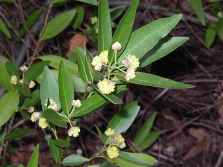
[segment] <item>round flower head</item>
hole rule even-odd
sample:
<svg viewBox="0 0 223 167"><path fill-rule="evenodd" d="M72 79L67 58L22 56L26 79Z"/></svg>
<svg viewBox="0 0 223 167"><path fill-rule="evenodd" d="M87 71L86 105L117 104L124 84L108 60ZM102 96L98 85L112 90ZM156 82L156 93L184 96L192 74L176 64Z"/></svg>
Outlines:
<svg viewBox="0 0 223 167"><path fill-rule="evenodd" d="M59 107L53 99L49 99L49 104L48 104L48 99L46 100L44 105L47 106L47 108L49 108L55 110L55 111L59 111L60 109ZM48 105L48 106L47 106Z"/></svg>
<svg viewBox="0 0 223 167"><path fill-rule="evenodd" d="M30 81L29 86L28 86L30 89L34 87L35 86L35 82L34 81Z"/></svg>
<svg viewBox="0 0 223 167"><path fill-rule="evenodd" d="M41 128L45 128L49 126L49 122L44 118L40 118L39 121L39 125Z"/></svg>
<svg viewBox="0 0 223 167"><path fill-rule="evenodd" d="M119 134L118 135L114 137L114 141L117 145L119 148L124 148L126 146L125 141L125 139L121 136L123 135Z"/></svg>
<svg viewBox="0 0 223 167"><path fill-rule="evenodd" d="M131 68L127 69L125 78L128 82L131 78L132 79L136 77L135 72L135 70L133 69L129 69Z"/></svg>
<svg viewBox="0 0 223 167"><path fill-rule="evenodd" d="M106 149L107 155L110 157L108 158L114 159L112 158L117 158L119 154L118 148L115 146L111 146L109 147L108 147L107 151Z"/></svg>
<svg viewBox="0 0 223 167"><path fill-rule="evenodd" d="M12 76L11 77L10 83L14 85L17 85L18 81L18 80L17 76L14 75Z"/></svg>
<svg viewBox="0 0 223 167"><path fill-rule="evenodd" d="M109 129L106 130L105 133L106 136L113 136L114 134L114 129L109 128Z"/></svg>
<svg viewBox="0 0 223 167"><path fill-rule="evenodd" d="M32 106L28 108L28 112L31 113L35 112L34 111L34 107Z"/></svg>
<svg viewBox="0 0 223 167"><path fill-rule="evenodd" d="M91 20L91 24L93 24L97 23L98 19L96 16L94 17L92 17Z"/></svg>
<svg viewBox="0 0 223 167"><path fill-rule="evenodd" d="M68 131L68 135L70 136L77 137L79 135L80 129L78 126L72 126Z"/></svg>
<svg viewBox="0 0 223 167"><path fill-rule="evenodd" d="M139 62L138 58L134 55L128 55L125 60L122 60L122 64L126 67L131 69L135 69L134 70L138 67L139 67Z"/></svg>
<svg viewBox="0 0 223 167"><path fill-rule="evenodd" d="M121 44L119 42L115 42L112 46L112 49L115 51L117 51L121 49Z"/></svg>
<svg viewBox="0 0 223 167"><path fill-rule="evenodd" d="M91 64L93 65L95 70L100 71L102 67L102 61L101 57L97 56L96 55L93 59Z"/></svg>
<svg viewBox="0 0 223 167"><path fill-rule="evenodd" d="M20 71L24 72L28 70L27 66L24 65L20 67Z"/></svg>
<svg viewBox="0 0 223 167"><path fill-rule="evenodd" d="M32 122L37 122L35 121L39 120L40 116L41 118L41 113L39 112L33 112L30 119L31 119Z"/></svg>
<svg viewBox="0 0 223 167"><path fill-rule="evenodd" d="M109 80L105 78L101 81L99 81L97 85L100 91L104 94L109 94L115 91L115 83L110 80Z"/></svg>
<svg viewBox="0 0 223 167"><path fill-rule="evenodd" d="M107 64L108 62L108 51L102 51L99 56L101 59L102 64Z"/></svg>
<svg viewBox="0 0 223 167"><path fill-rule="evenodd" d="M81 105L81 101L79 100L72 100L72 106L75 108L79 108Z"/></svg>
<svg viewBox="0 0 223 167"><path fill-rule="evenodd" d="M21 80L20 78L19 83L24 84L24 80L22 78Z"/></svg>

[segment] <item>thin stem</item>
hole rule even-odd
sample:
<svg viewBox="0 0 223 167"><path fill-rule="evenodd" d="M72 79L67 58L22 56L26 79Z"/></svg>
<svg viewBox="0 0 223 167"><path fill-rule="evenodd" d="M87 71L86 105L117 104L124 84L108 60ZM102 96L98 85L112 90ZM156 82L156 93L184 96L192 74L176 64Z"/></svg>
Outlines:
<svg viewBox="0 0 223 167"><path fill-rule="evenodd" d="M52 6L54 2L55 1L52 1L49 6L49 8L47 12L46 18L44 24L44 25L39 36L39 38L34 52L30 63L29 66L29 68L32 64L36 55L38 49L41 41L41 38L47 24L48 19L50 12L52 8Z"/></svg>

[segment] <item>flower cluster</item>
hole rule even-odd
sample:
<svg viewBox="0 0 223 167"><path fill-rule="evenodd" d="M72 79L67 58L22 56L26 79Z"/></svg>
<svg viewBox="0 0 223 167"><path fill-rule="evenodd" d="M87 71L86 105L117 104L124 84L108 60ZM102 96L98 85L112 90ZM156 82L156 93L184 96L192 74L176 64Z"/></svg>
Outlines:
<svg viewBox="0 0 223 167"><path fill-rule="evenodd" d="M94 17L92 17L91 20L91 24L93 24L97 23L98 19L96 16Z"/></svg>
<svg viewBox="0 0 223 167"><path fill-rule="evenodd" d="M109 80L105 78L101 81L99 81L97 85L100 91L104 94L109 94L115 91L115 83L110 80Z"/></svg>
<svg viewBox="0 0 223 167"><path fill-rule="evenodd" d="M122 148L121 149L125 147L126 147L125 140L122 136L121 134L117 134L116 136L114 129L109 128L105 131L105 135L109 137L110 137L110 143L107 149L106 148L106 152L109 157L110 158L112 159L118 157L119 153L118 148Z"/></svg>
<svg viewBox="0 0 223 167"><path fill-rule="evenodd" d="M28 70L28 67L24 65L20 67L20 71L25 72Z"/></svg>
<svg viewBox="0 0 223 167"><path fill-rule="evenodd" d="M34 81L30 81L29 85L28 86L30 89L34 87L35 86L35 82Z"/></svg>
<svg viewBox="0 0 223 167"><path fill-rule="evenodd" d="M79 108L81 105L81 101L79 100L72 100L72 102L71 102L73 107L75 108Z"/></svg>
<svg viewBox="0 0 223 167"><path fill-rule="evenodd" d="M46 108L54 109L52 110L58 111L61 109L59 107L53 99L48 99L46 100L44 105L48 107ZM49 103L48 104L48 102L49 102Z"/></svg>
<svg viewBox="0 0 223 167"><path fill-rule="evenodd" d="M35 122L39 120L38 124L41 128L45 128L49 126L49 122L44 118L41 118L41 113L39 112L33 112L30 119L31 119L32 122Z"/></svg>
<svg viewBox="0 0 223 167"><path fill-rule="evenodd" d="M11 75L10 83L13 85L17 85L18 81L18 80L17 76L13 75L12 77Z"/></svg>
<svg viewBox="0 0 223 167"><path fill-rule="evenodd" d="M128 81L131 79L135 78L135 71L138 66L139 68L139 62L138 58L134 55L128 55L123 61L122 59L122 63L127 69L125 79Z"/></svg>
<svg viewBox="0 0 223 167"><path fill-rule="evenodd" d="M108 62L108 51L104 51L100 53L99 56L95 56L92 61L92 65L93 65L95 70L100 71L102 67L102 65L106 65Z"/></svg>
<svg viewBox="0 0 223 167"><path fill-rule="evenodd" d="M77 137L78 136L80 132L80 128L77 126L72 126L68 131L68 135L70 136Z"/></svg>

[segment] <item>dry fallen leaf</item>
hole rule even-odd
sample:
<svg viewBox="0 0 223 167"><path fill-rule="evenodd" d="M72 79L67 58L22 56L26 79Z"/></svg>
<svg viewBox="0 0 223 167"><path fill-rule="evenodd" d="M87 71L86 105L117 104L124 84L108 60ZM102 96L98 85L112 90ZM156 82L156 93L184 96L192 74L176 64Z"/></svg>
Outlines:
<svg viewBox="0 0 223 167"><path fill-rule="evenodd" d="M204 140L206 135L206 133L204 129L200 128L196 129L197 128L190 128L189 130L189 134L198 140L198 142L200 142Z"/></svg>
<svg viewBox="0 0 223 167"><path fill-rule="evenodd" d="M76 52L75 47L77 46L83 48L85 48L83 47L87 44L88 40L85 36L78 34L75 35L70 39L68 43L69 47L69 51L70 50L74 52Z"/></svg>
<svg viewBox="0 0 223 167"><path fill-rule="evenodd" d="M194 156L200 152L205 146L205 142L202 142L198 143L191 148L183 158L185 160L186 160Z"/></svg>

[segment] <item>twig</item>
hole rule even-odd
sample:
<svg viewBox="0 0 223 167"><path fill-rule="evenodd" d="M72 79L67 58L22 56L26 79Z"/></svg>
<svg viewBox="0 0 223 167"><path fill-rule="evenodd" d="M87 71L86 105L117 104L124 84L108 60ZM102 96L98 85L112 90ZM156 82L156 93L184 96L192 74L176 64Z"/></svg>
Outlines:
<svg viewBox="0 0 223 167"><path fill-rule="evenodd" d="M219 167L223 164L221 163L223 156L223 151L222 149L220 156L219 156L216 164L215 167Z"/></svg>

